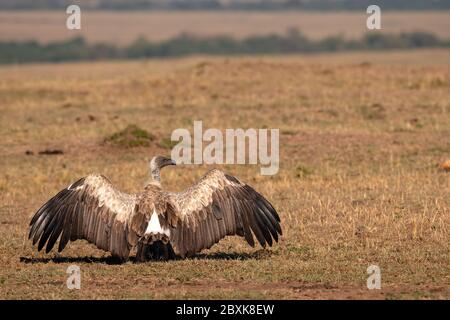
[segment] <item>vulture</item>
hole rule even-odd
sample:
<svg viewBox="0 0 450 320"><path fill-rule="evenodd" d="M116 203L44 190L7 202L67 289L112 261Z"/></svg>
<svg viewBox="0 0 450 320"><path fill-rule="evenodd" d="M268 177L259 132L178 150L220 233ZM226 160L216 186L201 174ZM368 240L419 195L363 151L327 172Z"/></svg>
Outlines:
<svg viewBox="0 0 450 320"><path fill-rule="evenodd" d="M237 235L245 238L250 246L255 247L254 236L261 246L272 245L282 234L279 215L269 201L251 187L234 177L215 168L207 173L196 183L180 193L165 191L161 185L160 172L163 167L176 164L172 159L157 155L150 162L150 179L141 193L130 194L119 191L104 175L92 174L80 179L58 193L41 207L33 216L29 225L29 238L40 252L45 246L45 252L49 254L59 237L58 252L62 251L71 240L84 239L123 261L129 258L131 250L135 249L136 261L163 260L188 257L212 246L227 235Z"/></svg>

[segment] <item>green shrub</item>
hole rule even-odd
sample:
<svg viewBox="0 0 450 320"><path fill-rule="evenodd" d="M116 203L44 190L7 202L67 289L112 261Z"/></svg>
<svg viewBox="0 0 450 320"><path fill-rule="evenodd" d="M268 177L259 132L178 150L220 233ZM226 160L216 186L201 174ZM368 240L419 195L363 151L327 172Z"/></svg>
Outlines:
<svg viewBox="0 0 450 320"><path fill-rule="evenodd" d="M115 133L105 139L105 143L116 146L121 147L127 148L145 146L149 146L155 139L154 135L143 129L142 129L135 125L129 125L124 129Z"/></svg>
<svg viewBox="0 0 450 320"><path fill-rule="evenodd" d="M285 35L275 35L253 36L240 40L225 36L216 36L201 38L187 34L183 34L162 42L151 42L141 37L131 44L123 48L108 44L90 44L80 37L63 41L59 41L46 44L41 44L34 41L16 42L0 42L0 63L53 62L83 60L114 59L124 58L128 59L162 57L176 57L194 54L226 55L249 54L279 54L346 51L351 50L375 50L421 48L426 47L450 47L450 40L441 40L432 34L420 32L393 34L370 33L357 40L348 40L341 36L332 36L319 40L313 40L308 38L296 29L289 29Z"/></svg>

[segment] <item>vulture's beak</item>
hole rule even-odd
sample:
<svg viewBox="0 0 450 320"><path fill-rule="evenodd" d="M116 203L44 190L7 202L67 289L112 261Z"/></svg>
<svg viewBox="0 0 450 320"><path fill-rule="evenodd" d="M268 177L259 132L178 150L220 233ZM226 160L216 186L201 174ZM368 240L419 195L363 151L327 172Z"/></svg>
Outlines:
<svg viewBox="0 0 450 320"><path fill-rule="evenodd" d="M173 159L169 159L168 165L176 165L176 163Z"/></svg>

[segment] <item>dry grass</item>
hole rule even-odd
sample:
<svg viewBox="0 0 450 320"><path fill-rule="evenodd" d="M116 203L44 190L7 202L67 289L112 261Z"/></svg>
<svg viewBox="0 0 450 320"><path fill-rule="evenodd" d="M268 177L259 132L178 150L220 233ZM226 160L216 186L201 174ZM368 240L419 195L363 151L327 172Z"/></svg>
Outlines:
<svg viewBox="0 0 450 320"><path fill-rule="evenodd" d="M273 12L218 12L204 11L192 12L162 11L128 12L82 11L82 27L80 31L67 30L65 26L66 14L62 11L6 11L0 12L0 40L25 40L32 39L47 42L64 39L78 35L83 35L88 41L95 42L100 41L125 45L133 41L139 36L143 35L150 40L158 41L167 39L178 35L183 32L193 33L202 36L220 35L225 34L238 38L254 35L265 35L269 33L284 34L288 28L297 28L303 31L307 36L316 39L331 35L342 34L349 38L359 37L367 31L366 24L367 15L365 11L355 12L303 12L299 11ZM392 33L417 31L418 30L427 31L444 38L450 38L450 13L446 11L406 12L391 12L382 12L382 32Z"/></svg>
<svg viewBox="0 0 450 320"><path fill-rule="evenodd" d="M403 53L402 63L396 62L401 53L319 57L235 58L193 58L180 60L0 67L0 264L0 298L7 298L421 298L449 298L449 276L450 175L437 165L450 158L450 71L447 51ZM138 191L148 176L146 160L153 154L169 152L162 143L178 127L192 128L192 120L203 120L205 128L263 127L280 128L281 169L277 176L261 177L257 166L225 166L221 167L248 182L268 197L279 211L285 233L280 243L271 249L258 251L247 247L241 238L229 238L193 259L163 263L115 264L107 254L81 241L70 244L62 254L38 255L25 238L30 215L51 195L74 180L91 172L102 172L125 191ZM133 123L156 136L150 147L122 148L103 144L103 139ZM170 189L179 190L187 186L207 170L207 166L184 166L163 170L163 183ZM372 264L380 265L382 272L382 290L375 292L366 290L366 268ZM71 264L80 265L82 274L82 290L72 292L65 287L66 269ZM65 154L49 156L36 154L42 149L62 149ZM420 55L432 58L415 65Z"/></svg>

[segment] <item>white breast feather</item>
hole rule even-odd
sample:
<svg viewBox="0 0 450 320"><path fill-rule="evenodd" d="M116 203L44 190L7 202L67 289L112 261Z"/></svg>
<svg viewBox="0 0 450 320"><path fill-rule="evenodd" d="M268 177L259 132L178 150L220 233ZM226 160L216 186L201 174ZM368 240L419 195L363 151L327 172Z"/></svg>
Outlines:
<svg viewBox="0 0 450 320"><path fill-rule="evenodd" d="M158 215L154 209L151 218L148 224L146 229L145 234L152 234L150 233L159 234L165 234L166 236L170 236L170 230L167 228L162 228L159 221Z"/></svg>

